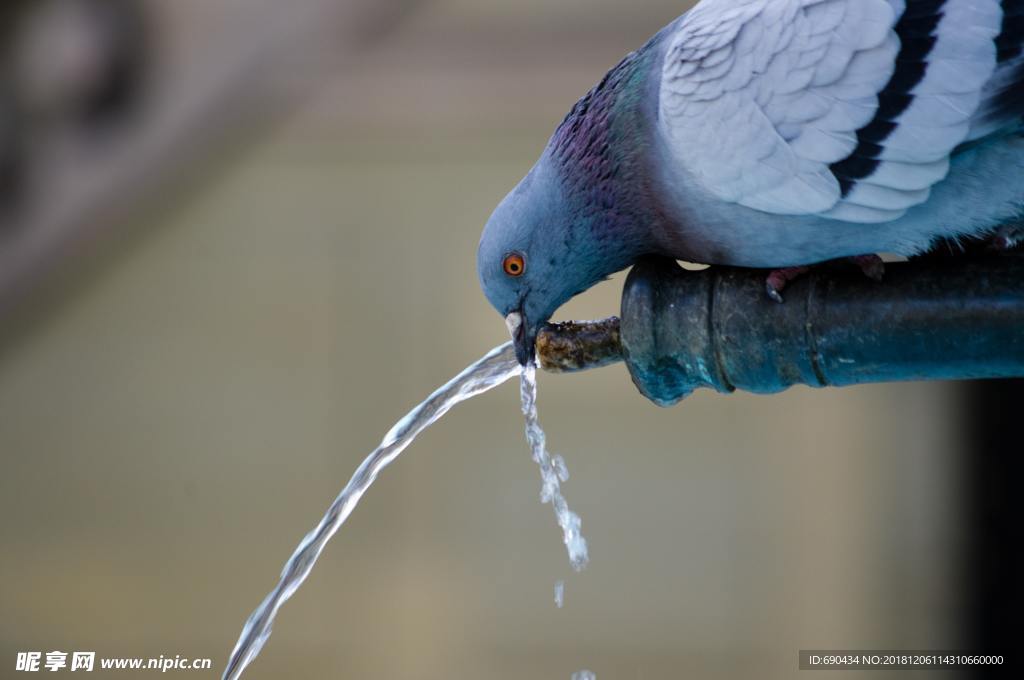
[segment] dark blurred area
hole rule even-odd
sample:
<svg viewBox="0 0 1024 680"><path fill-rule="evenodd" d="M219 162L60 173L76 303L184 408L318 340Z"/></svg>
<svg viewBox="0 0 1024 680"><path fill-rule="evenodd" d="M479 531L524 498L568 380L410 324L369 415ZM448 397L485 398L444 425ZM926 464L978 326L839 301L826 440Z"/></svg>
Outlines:
<svg viewBox="0 0 1024 680"><path fill-rule="evenodd" d="M1024 588L1021 583L1024 572L1024 537L1022 503L1017 483L1024 471L1020 455L1020 405L1024 403L1024 380L975 381L964 386L961 394L965 423L961 445L964 452L964 477L967 481L966 503L971 532L965 548L970 557L967 583L969 591L970 615L965 623L968 646L979 649L1019 650L1018 622L1024 607ZM1018 673L1022 666L1018 658L1012 666Z"/></svg>
<svg viewBox="0 0 1024 680"><path fill-rule="evenodd" d="M24 177L31 171L33 153L70 129L77 137L95 137L113 124L124 121L138 102L143 87L146 50L152 46L147 39L144 8L138 0L10 0L0 11L0 35L3 63L0 78L0 206L7 211L26 199L22 193L33 193L38 201L46 186L35 186Z"/></svg>
<svg viewBox="0 0 1024 680"><path fill-rule="evenodd" d="M13 677L17 651L94 650L103 655L212 657L219 673L247 615L271 587L286 557L396 418L506 336L475 282L475 247L488 213L531 165L564 112L625 54L687 8L689 2L377 0L4 0L0 13L0 584L0 678ZM968 649L1013 656L1021 602L1018 416L1021 382L903 383L820 390L799 387L772 397L698 392L670 410L657 409L636 393L622 365L578 376L540 376L539 408L553 452L565 455L572 477L563 488L591 543L591 565L579 576L571 574L550 509L538 503L539 479L525 446L516 390L508 386L454 409L383 474L277 621L274 635L246 678L567 678L584 666L603 678L795 678L798 649ZM565 318L599 318L618 311L622 275L565 306ZM565 608L554 607L552 587L565 578Z"/></svg>

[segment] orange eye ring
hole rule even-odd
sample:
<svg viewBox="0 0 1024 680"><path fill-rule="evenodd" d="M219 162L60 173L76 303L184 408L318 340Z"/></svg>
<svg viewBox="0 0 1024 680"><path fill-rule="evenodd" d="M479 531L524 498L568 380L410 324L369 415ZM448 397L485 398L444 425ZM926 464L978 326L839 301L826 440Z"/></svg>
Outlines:
<svg viewBox="0 0 1024 680"><path fill-rule="evenodd" d="M521 276L525 271L525 258L521 253L515 252L511 252L504 257L502 265L504 271L508 276L515 277Z"/></svg>

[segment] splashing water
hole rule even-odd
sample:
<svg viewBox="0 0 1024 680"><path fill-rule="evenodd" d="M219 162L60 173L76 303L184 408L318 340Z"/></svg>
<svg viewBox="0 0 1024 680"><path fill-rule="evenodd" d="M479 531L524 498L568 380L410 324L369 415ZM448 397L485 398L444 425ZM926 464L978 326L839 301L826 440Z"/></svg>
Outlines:
<svg viewBox="0 0 1024 680"><path fill-rule="evenodd" d="M424 430L457 404L500 385L521 372L511 342L496 348L433 393L423 402L411 411L386 434L381 443L362 463L343 490L329 508L319 525L304 538L283 569L279 583L247 620L222 677L226 680L237 679L258 654L271 633L273 621L280 606L291 597L307 577L326 544L344 522L380 472L388 465Z"/></svg>
<svg viewBox="0 0 1024 680"><path fill-rule="evenodd" d="M516 375L521 375L521 392L523 413L526 417L526 433L534 460L540 465L543 483L541 497L542 502L552 502L568 549L571 563L578 572L588 560L586 542L580 534L580 518L569 509L560 491L560 483L568 480L568 473L561 456L550 458L546 450L544 433L537 421L535 366L522 368L516 359L511 341L494 349L437 390L396 424L385 436L380 444L362 463L316 527L301 542L286 564L277 585L249 617L232 652L222 678L226 680L236 680L256 657L271 634L273 622L279 609L304 582L328 542L346 520L361 498L377 477L419 434L457 404L499 386ZM593 680L591 676L581 676L579 680Z"/></svg>
<svg viewBox="0 0 1024 680"><path fill-rule="evenodd" d="M596 674L591 671L587 670L576 671L571 677L571 680L596 680Z"/></svg>
<svg viewBox="0 0 1024 680"><path fill-rule="evenodd" d="M555 603L558 608L562 608L564 604L564 588L565 584L563 580L559 580L555 583L554 590L554 597Z"/></svg>
<svg viewBox="0 0 1024 680"><path fill-rule="evenodd" d="M563 540L566 546L572 566L577 571L581 571L586 565L589 559L587 544L581 533L581 519L575 512L571 511L560 489L561 482L568 481L568 470L561 456L550 457L547 450L545 433L539 425L536 404L536 367L532 363L522 370L520 388L522 404L522 410L526 420L526 437L531 449L533 459L540 467L542 479L541 503L551 502L559 525L563 531Z"/></svg>

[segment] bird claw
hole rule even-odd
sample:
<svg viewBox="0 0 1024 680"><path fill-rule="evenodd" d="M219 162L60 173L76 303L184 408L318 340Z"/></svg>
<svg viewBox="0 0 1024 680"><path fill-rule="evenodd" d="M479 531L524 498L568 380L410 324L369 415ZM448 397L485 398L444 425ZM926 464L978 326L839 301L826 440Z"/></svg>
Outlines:
<svg viewBox="0 0 1024 680"><path fill-rule="evenodd" d="M874 281L880 283L884 279L885 267L884 262L881 257L876 254L870 254L868 255L854 256L847 259L857 266L865 276Z"/></svg>
<svg viewBox="0 0 1024 680"><path fill-rule="evenodd" d="M767 297L777 303L783 303L784 299L781 294L789 282L799 277L811 269L807 265L777 269L770 272L765 283Z"/></svg>
<svg viewBox="0 0 1024 680"><path fill-rule="evenodd" d="M777 269L770 272L766 279L765 286L766 294L769 299L777 303L784 303L782 292L788 283L809 271L811 266L796 266L785 268ZM857 266L866 277L879 283L883 280L885 270L884 261L876 254L848 257L846 260Z"/></svg>
<svg viewBox="0 0 1024 680"><path fill-rule="evenodd" d="M989 249L999 252L1004 252L1011 251L1024 242L1024 224L1018 223L1011 223L998 228L991 236L988 241L988 245Z"/></svg>

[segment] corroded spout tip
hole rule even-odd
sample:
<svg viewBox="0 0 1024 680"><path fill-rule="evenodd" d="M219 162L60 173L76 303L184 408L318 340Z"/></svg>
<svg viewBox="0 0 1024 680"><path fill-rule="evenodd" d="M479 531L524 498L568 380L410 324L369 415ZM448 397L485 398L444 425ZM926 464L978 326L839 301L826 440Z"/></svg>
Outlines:
<svg viewBox="0 0 1024 680"><path fill-rule="evenodd" d="M547 324L539 331L536 342L536 350L541 368L549 372L560 373L577 372L609 365L623 360L618 317L611 317L595 321L571 321Z"/></svg>

